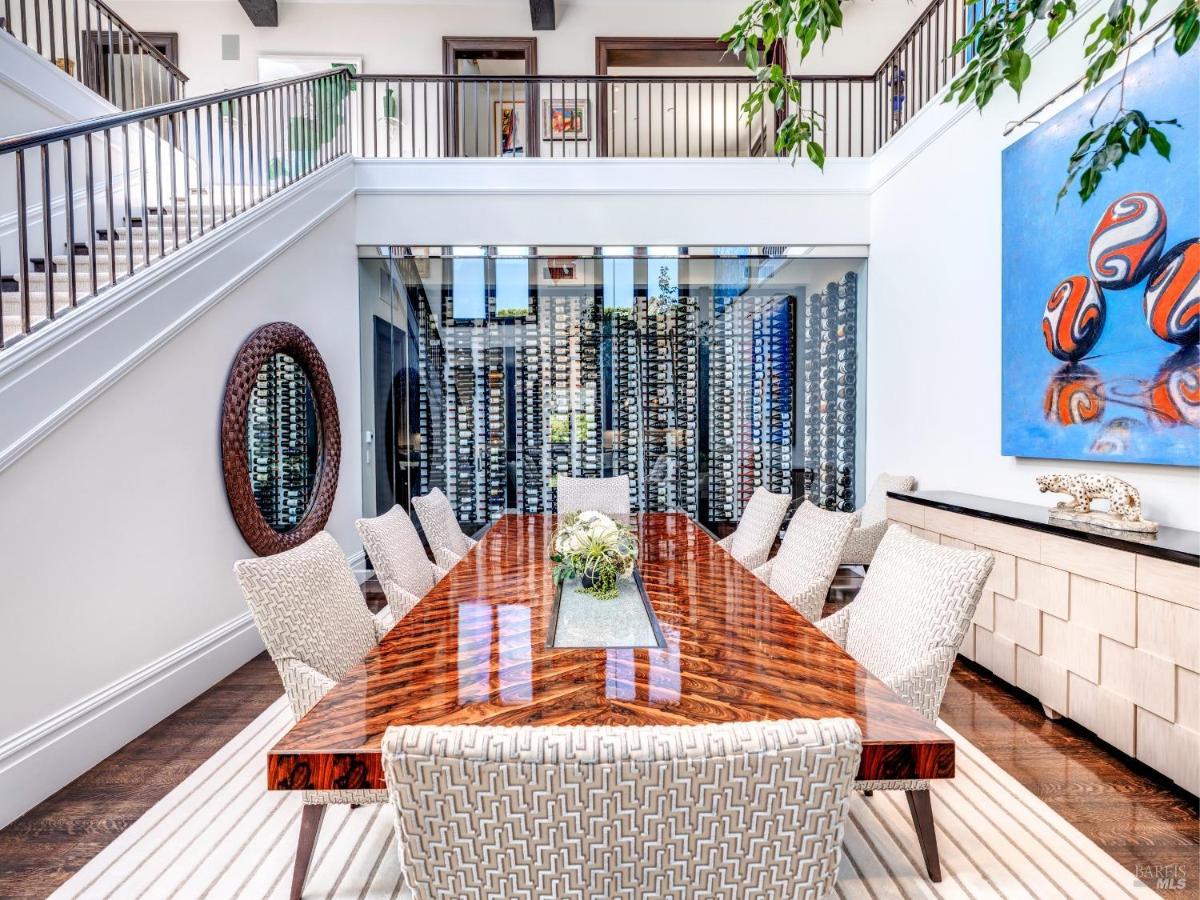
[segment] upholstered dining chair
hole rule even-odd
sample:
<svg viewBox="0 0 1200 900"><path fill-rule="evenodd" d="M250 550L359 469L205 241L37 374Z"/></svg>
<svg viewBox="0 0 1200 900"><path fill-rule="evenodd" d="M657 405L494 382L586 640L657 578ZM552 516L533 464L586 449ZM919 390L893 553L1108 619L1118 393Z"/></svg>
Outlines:
<svg viewBox="0 0 1200 900"><path fill-rule="evenodd" d="M818 626L859 662L929 720L936 723L951 668L972 619L994 559L990 553L943 546L915 536L895 524L886 531L856 598L842 609L819 622ZM858 781L855 788L869 794L876 790L905 790L929 876L936 882L941 878L928 781Z"/></svg>
<svg viewBox="0 0 1200 900"><path fill-rule="evenodd" d="M839 564L845 543L858 520L856 514L825 510L805 500L794 514L775 557L753 570L754 574L788 602L795 610L812 622L818 619Z"/></svg>
<svg viewBox="0 0 1200 900"><path fill-rule="evenodd" d="M574 477L561 475L557 479L557 511L560 515L572 512L591 510L628 519L631 513L628 475L603 478Z"/></svg>
<svg viewBox="0 0 1200 900"><path fill-rule="evenodd" d="M863 507L859 510L860 524L851 534L842 556L841 565L860 565L865 567L871 564L875 551L888 527L887 514L887 491L909 491L915 489L916 479L912 476L882 474L874 480Z"/></svg>
<svg viewBox="0 0 1200 900"><path fill-rule="evenodd" d="M463 532L446 495L438 488L434 488L427 494L413 499L412 504L416 512L437 565L444 570L448 570L458 563L477 542Z"/></svg>
<svg viewBox="0 0 1200 900"><path fill-rule="evenodd" d="M717 542L724 549L748 569L754 569L766 563L791 501L791 494L770 492L764 487L760 486L755 489L734 532Z"/></svg>
<svg viewBox="0 0 1200 900"><path fill-rule="evenodd" d="M381 517L356 519L356 527L394 616L397 621L407 614L419 601L445 574L445 570L428 559L420 538L407 511L401 505L396 505Z"/></svg>
<svg viewBox="0 0 1200 900"><path fill-rule="evenodd" d="M295 719L299 719L372 649L395 622L388 606L373 616L368 609L361 590L337 541L324 531L298 547L273 556L238 561L233 568L264 643L279 672ZM365 790L303 791L303 808L290 897L300 898L325 806L332 804L366 804L386 802L386 792Z"/></svg>
<svg viewBox="0 0 1200 900"><path fill-rule="evenodd" d="M837 876L849 796L861 753L861 731L852 719L822 719L663 727L541 726L392 726L383 736L382 757L402 864L416 897L490 898L524 896L742 896L752 884L755 895L818 898L833 887ZM730 810L738 810L736 827L731 827Z"/></svg>

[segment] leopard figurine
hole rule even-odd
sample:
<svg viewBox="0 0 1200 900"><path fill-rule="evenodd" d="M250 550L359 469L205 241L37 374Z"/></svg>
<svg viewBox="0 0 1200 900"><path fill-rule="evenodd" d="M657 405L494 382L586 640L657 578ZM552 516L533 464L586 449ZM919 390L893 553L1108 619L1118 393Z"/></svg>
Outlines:
<svg viewBox="0 0 1200 900"><path fill-rule="evenodd" d="M1107 499L1110 504L1110 513L1127 522L1138 522L1142 520L1140 495L1137 489L1128 483L1113 476L1096 474L1080 474L1070 475L1057 474L1036 476L1036 482L1041 492L1067 493L1072 497L1072 502L1060 501L1056 508L1078 513L1091 513L1091 502L1097 499Z"/></svg>

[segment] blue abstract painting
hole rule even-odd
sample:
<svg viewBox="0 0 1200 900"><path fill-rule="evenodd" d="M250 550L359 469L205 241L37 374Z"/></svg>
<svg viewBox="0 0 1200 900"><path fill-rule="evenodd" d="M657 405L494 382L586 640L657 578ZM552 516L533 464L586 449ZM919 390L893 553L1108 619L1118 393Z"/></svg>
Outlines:
<svg viewBox="0 0 1200 900"><path fill-rule="evenodd" d="M1161 126L1172 144L1170 163L1148 147L1117 170L1105 173L1098 191L1084 204L1074 191L1054 208L1068 160L1081 134L1111 118L1121 93L1103 84L1004 150L1002 160L1002 454L1013 456L1200 466L1200 109L1200 46L1181 59L1167 43L1130 66L1124 94L1124 108L1144 110L1151 118L1177 118L1181 127Z"/></svg>

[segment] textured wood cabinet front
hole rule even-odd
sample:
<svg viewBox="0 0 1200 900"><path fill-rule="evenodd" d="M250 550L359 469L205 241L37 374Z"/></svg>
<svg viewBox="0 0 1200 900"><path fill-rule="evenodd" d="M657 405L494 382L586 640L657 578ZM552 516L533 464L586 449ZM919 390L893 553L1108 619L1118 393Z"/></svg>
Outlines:
<svg viewBox="0 0 1200 900"><path fill-rule="evenodd" d="M930 540L957 547L973 546L993 553L995 564L960 654L1037 698L1051 712L1071 718L1116 748L1144 762L1194 794L1200 792L1200 568L889 498L888 517Z"/></svg>

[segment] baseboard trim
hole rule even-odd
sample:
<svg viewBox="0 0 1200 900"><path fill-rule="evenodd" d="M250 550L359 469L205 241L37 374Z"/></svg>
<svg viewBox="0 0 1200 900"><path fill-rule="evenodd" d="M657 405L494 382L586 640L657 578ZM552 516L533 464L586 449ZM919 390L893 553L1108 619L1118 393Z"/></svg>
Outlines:
<svg viewBox="0 0 1200 900"><path fill-rule="evenodd" d="M250 612L245 612L46 719L0 743L0 829L219 681L263 649Z"/></svg>
<svg viewBox="0 0 1200 900"><path fill-rule="evenodd" d="M247 611L0 743L0 829L208 689L264 650L251 613ZM346 557L361 583L367 578L365 549Z"/></svg>

